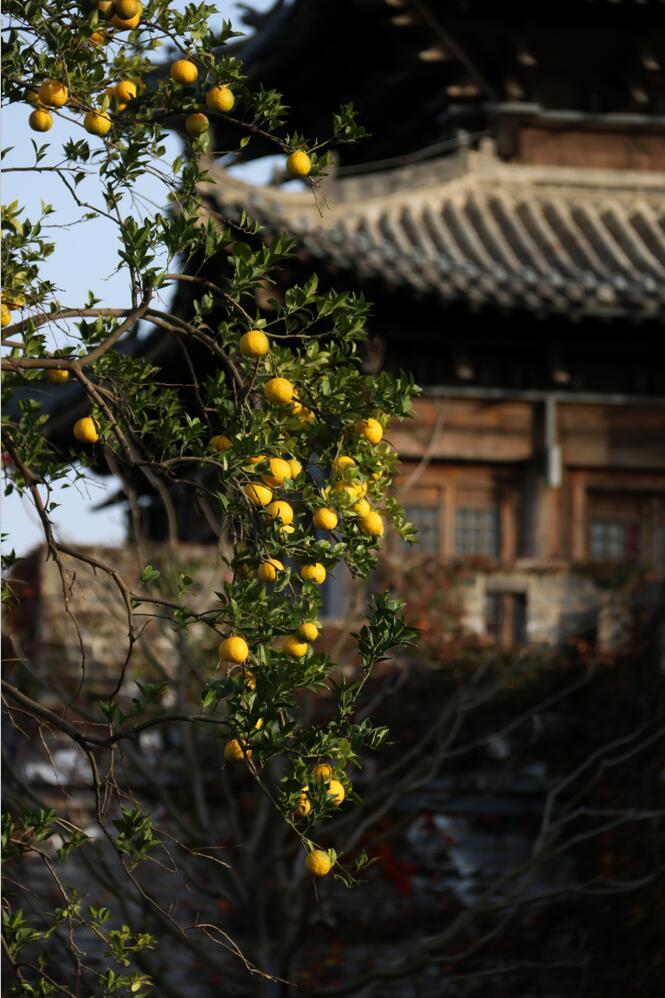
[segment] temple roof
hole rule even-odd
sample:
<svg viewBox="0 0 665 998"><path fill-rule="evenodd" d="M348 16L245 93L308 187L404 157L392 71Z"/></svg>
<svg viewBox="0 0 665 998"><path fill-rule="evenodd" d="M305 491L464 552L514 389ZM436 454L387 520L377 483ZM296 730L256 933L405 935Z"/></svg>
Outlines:
<svg viewBox="0 0 665 998"><path fill-rule="evenodd" d="M203 192L214 206L234 218L244 209L264 226L264 236L285 232L295 238L303 255L321 261L325 269L352 272L360 283L379 280L418 296L435 296L443 303L459 300L471 307L490 306L526 310L542 314L564 313L570 318L594 315L640 319L665 317L665 173L527 166L503 163L494 157L491 143L485 141L478 152L472 151L383 173L326 180L318 190L292 191L274 187L252 187L212 164L209 169L211 180Z"/></svg>

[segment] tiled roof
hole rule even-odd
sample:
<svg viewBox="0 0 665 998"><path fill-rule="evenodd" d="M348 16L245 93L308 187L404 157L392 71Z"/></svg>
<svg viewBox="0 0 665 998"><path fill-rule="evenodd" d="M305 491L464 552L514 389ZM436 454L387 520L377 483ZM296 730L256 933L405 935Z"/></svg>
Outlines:
<svg viewBox="0 0 665 998"><path fill-rule="evenodd" d="M444 302L462 300L471 307L494 306L532 311L540 314L603 315L610 317L665 318L665 173L522 166L498 162L488 145L482 150L385 174L332 181L318 193L249 186L213 165L205 194L216 207L232 217L244 209L271 233L286 232L295 238L303 252L322 261L327 269L351 271L360 282L375 280L402 287L413 295L434 295Z"/></svg>

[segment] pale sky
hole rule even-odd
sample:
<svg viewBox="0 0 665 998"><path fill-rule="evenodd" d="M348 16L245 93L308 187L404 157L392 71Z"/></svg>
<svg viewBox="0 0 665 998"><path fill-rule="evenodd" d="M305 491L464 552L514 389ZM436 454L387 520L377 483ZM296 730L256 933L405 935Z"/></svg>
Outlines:
<svg viewBox="0 0 665 998"><path fill-rule="evenodd" d="M103 305L118 306L127 304L127 283L124 275L112 273L117 262L115 230L106 220L99 219L69 228L67 224L81 216L58 177L45 173L3 173L1 201L5 204L17 200L26 207L25 215L33 219L38 215L41 201L47 201L58 210L49 220L56 227L51 234L58 247L42 268L43 276L55 282L59 289L59 298L63 303L81 304L91 288ZM94 512L92 507L118 488L115 479L89 476L86 482L72 483L67 489L56 489L50 498L62 505L53 515L57 535L68 541L118 546L124 540L124 514L119 508ZM13 495L2 500L2 533L9 535L3 547L23 555L42 541L41 527L30 500ZM31 138L42 143L47 139L28 129L29 106L21 104L3 110L1 139L3 148L13 147L3 162L6 168L35 163ZM81 128L57 118L49 135L53 148L44 163L57 162L57 151L68 137L81 138ZM138 190L134 210L138 217L145 209L147 200L164 204L164 189L156 179L147 176ZM266 183L272 169L272 158L241 169L240 175L254 183ZM216 0L220 15L237 23L237 30L245 30L237 19L238 4ZM178 137L170 137L167 154L172 158L181 147ZM95 180L83 182L82 189L91 199L96 195ZM253 0L251 6L266 10L274 0ZM62 334L57 341L54 335L49 347L62 344ZM174 6L184 8L185 0L176 0Z"/></svg>

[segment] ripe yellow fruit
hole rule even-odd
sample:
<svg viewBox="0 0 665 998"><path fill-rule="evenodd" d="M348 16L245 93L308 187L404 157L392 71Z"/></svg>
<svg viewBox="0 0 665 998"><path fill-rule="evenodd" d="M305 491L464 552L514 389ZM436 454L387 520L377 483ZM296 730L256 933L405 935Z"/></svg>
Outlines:
<svg viewBox="0 0 665 998"><path fill-rule="evenodd" d="M122 30L131 30L137 27L140 22L140 19L143 12L143 8L140 2L137 2L137 12L130 18L122 18L115 13L111 19L111 23L119 29Z"/></svg>
<svg viewBox="0 0 665 998"><path fill-rule="evenodd" d="M316 640L319 635L319 631L315 624L311 622L305 622L298 627L298 634L307 641L312 642Z"/></svg>
<svg viewBox="0 0 665 998"><path fill-rule="evenodd" d="M377 512L370 512L360 517L360 524L362 531L370 536L381 537L384 532L384 526L382 518Z"/></svg>
<svg viewBox="0 0 665 998"><path fill-rule="evenodd" d="M332 867L332 863L328 854L322 850L314 850L307 855L304 866L305 872L313 876L322 877L327 875Z"/></svg>
<svg viewBox="0 0 665 998"><path fill-rule="evenodd" d="M232 739L226 743L224 750L224 755L226 760L236 762L241 761L245 758L251 758L252 754L252 749L245 747L236 739Z"/></svg>
<svg viewBox="0 0 665 998"><path fill-rule="evenodd" d="M286 161L286 166L287 170L292 176L299 177L305 177L311 172L311 159L303 150L297 150L290 154Z"/></svg>
<svg viewBox="0 0 665 998"><path fill-rule="evenodd" d="M332 798L332 803L336 806L341 805L345 798L346 794L344 786L340 781L331 778L326 791L328 796Z"/></svg>
<svg viewBox="0 0 665 998"><path fill-rule="evenodd" d="M311 803L306 793L307 787L305 787L298 797L294 812L298 817L306 817L311 811Z"/></svg>
<svg viewBox="0 0 665 998"><path fill-rule="evenodd" d="M39 97L37 91L33 89L29 89L26 94L26 101L34 105L39 105Z"/></svg>
<svg viewBox="0 0 665 998"><path fill-rule="evenodd" d="M309 646L307 643L300 640L297 635L289 635L284 642L283 649L285 653L294 658L301 658L307 653Z"/></svg>
<svg viewBox="0 0 665 998"><path fill-rule="evenodd" d="M250 330L242 336L239 342L239 348L242 355L251 358L258 358L268 353L270 348L267 336L261 330Z"/></svg>
<svg viewBox="0 0 665 998"><path fill-rule="evenodd" d="M249 466L253 466L262 462L266 460L266 455L256 455L251 457L247 458L248 464Z"/></svg>
<svg viewBox="0 0 665 998"><path fill-rule="evenodd" d="M289 503L279 500L271 503L267 506L266 511L273 519L278 519L283 525L287 526L291 524L293 520L294 514L293 510Z"/></svg>
<svg viewBox="0 0 665 998"><path fill-rule="evenodd" d="M375 444L379 443L383 436L383 427L376 419L372 418L361 420L355 425L355 430L358 435L365 437L370 443Z"/></svg>
<svg viewBox="0 0 665 998"><path fill-rule="evenodd" d="M97 47L105 44L107 40L106 36L103 32L95 31L90 35L89 40L91 44Z"/></svg>
<svg viewBox="0 0 665 998"><path fill-rule="evenodd" d="M139 12L139 3L135 0L114 0L113 4L115 15L124 20L128 20L134 18Z"/></svg>
<svg viewBox="0 0 665 998"><path fill-rule="evenodd" d="M244 492L252 504L264 507L271 503L272 497L272 493L271 489L263 485L253 483L244 486Z"/></svg>
<svg viewBox="0 0 665 998"><path fill-rule="evenodd" d="M84 118L84 128L89 133L97 136L102 137L110 131L112 124L110 116L104 112L88 112Z"/></svg>
<svg viewBox="0 0 665 998"><path fill-rule="evenodd" d="M300 461L293 458L288 460L288 462L290 469L290 476L292 479L296 479L303 469L303 467Z"/></svg>
<svg viewBox="0 0 665 998"><path fill-rule="evenodd" d="M53 117L49 111L41 109L35 109L30 115L28 120L30 129L39 132L45 132L51 129L53 125Z"/></svg>
<svg viewBox="0 0 665 998"><path fill-rule="evenodd" d="M221 434L219 435L214 435L210 440L208 445L210 449L220 452L224 452L232 447L232 440L227 436Z"/></svg>
<svg viewBox="0 0 665 998"><path fill-rule="evenodd" d="M235 102L235 98L230 88L225 85L210 88L206 96L206 104L209 109L216 112L225 113L229 111L233 108Z"/></svg>
<svg viewBox="0 0 665 998"><path fill-rule="evenodd" d="M279 572L284 572L284 565L277 559L270 559L260 564L257 572L258 578L265 583L275 583Z"/></svg>
<svg viewBox="0 0 665 998"><path fill-rule="evenodd" d="M110 19L114 13L114 4L113 0L99 0L97 7L100 14L103 18Z"/></svg>
<svg viewBox="0 0 665 998"><path fill-rule="evenodd" d="M69 371L65 369L48 368L47 373L47 379L50 383L57 384L61 384L67 382L69 378Z"/></svg>
<svg viewBox="0 0 665 998"><path fill-rule="evenodd" d="M329 764L323 763L317 765L311 770L312 779L320 781L329 781L332 777L333 770Z"/></svg>
<svg viewBox="0 0 665 998"><path fill-rule="evenodd" d="M2 328L10 324L12 319L12 314L10 309L8 305L4 302L2 302L1 307L1 322Z"/></svg>
<svg viewBox="0 0 665 998"><path fill-rule="evenodd" d="M271 473L262 475L262 479L265 484L274 487L279 487L287 478L291 477L291 470L288 462L280 458L269 458L268 462Z"/></svg>
<svg viewBox="0 0 665 998"><path fill-rule="evenodd" d="M279 536L283 541L287 540L289 535L295 532L295 527L291 525L283 525L279 530Z"/></svg>
<svg viewBox="0 0 665 998"><path fill-rule="evenodd" d="M243 663L249 657L249 648L247 643L244 638L236 635L228 637L221 642L219 648L220 661L230 661L239 664Z"/></svg>
<svg viewBox="0 0 665 998"><path fill-rule="evenodd" d="M290 381L284 378L277 377L269 380L264 387L265 396L268 401L275 404L286 404L290 402L293 396L294 389Z"/></svg>
<svg viewBox="0 0 665 998"><path fill-rule="evenodd" d="M38 96L39 100L43 105L60 108L66 104L68 99L68 90L62 82L55 80L47 80L38 88Z"/></svg>
<svg viewBox="0 0 665 998"><path fill-rule="evenodd" d="M114 92L118 102L126 104L137 96L137 88L135 83L130 80L121 80L116 86Z"/></svg>
<svg viewBox="0 0 665 998"><path fill-rule="evenodd" d="M73 433L76 439L82 443L95 443L99 438L96 423L91 417L84 417L75 422L73 429Z"/></svg>
<svg viewBox="0 0 665 998"><path fill-rule="evenodd" d="M361 498L354 504L353 508L356 514L362 517L368 514L371 510L369 502L365 498Z"/></svg>
<svg viewBox="0 0 665 998"><path fill-rule="evenodd" d="M336 492L339 493L345 492L351 500L357 500L363 497L367 491L367 484L360 482L352 482L348 483L340 482L334 486Z"/></svg>
<svg viewBox="0 0 665 998"><path fill-rule="evenodd" d="M333 472L338 475L343 474L345 469L356 465L355 460L349 456L340 456L334 460L332 467Z"/></svg>
<svg viewBox="0 0 665 998"><path fill-rule="evenodd" d="M311 564L307 564L302 566L300 574L302 579L305 581L311 581L318 585L322 585L326 578L326 569L321 563L313 563Z"/></svg>
<svg viewBox="0 0 665 998"><path fill-rule="evenodd" d="M188 115L185 122L185 128L189 135L193 137L198 137L207 131L209 127L209 120L206 115L200 112L195 112L195 113Z"/></svg>
<svg viewBox="0 0 665 998"><path fill-rule="evenodd" d="M170 73L171 79L178 83L185 85L193 85L196 81L198 77L198 69L195 63L187 59L178 59L170 66Z"/></svg>
<svg viewBox="0 0 665 998"><path fill-rule="evenodd" d="M335 529L338 523L338 516L331 508L323 507L315 511L313 518L313 522L315 527L322 530L331 531Z"/></svg>

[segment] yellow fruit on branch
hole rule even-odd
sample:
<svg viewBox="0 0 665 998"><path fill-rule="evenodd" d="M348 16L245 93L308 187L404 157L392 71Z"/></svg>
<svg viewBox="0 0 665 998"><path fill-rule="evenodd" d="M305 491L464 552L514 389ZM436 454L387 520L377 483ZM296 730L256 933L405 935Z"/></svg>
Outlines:
<svg viewBox="0 0 665 998"><path fill-rule="evenodd" d="M120 18L124 20L130 20L140 13L139 9L140 5L136 0L113 0L113 5L114 13Z"/></svg>
<svg viewBox="0 0 665 998"><path fill-rule="evenodd" d="M170 66L170 75L171 79L178 83L185 85L193 85L198 78L198 69L195 63L187 59L178 59Z"/></svg>
<svg viewBox="0 0 665 998"><path fill-rule="evenodd" d="M299 817L307 817L311 811L311 803L306 792L307 787L302 790L304 791L299 794L294 810L294 814Z"/></svg>
<svg viewBox="0 0 665 998"><path fill-rule="evenodd" d="M280 458L269 458L268 463L271 473L262 475L262 479L266 485L277 487L283 484L284 480L291 477L291 470L288 462Z"/></svg>
<svg viewBox="0 0 665 998"><path fill-rule="evenodd" d="M340 493L345 492L351 500L357 500L363 497L367 490L367 484L360 482L338 482L334 488L335 492Z"/></svg>
<svg viewBox="0 0 665 998"><path fill-rule="evenodd" d="M230 88L224 85L214 87L207 92L206 99L206 106L212 111L223 113L229 112L233 107L235 102L235 98Z"/></svg>
<svg viewBox="0 0 665 998"><path fill-rule="evenodd" d="M85 115L83 124L86 131L91 134L102 137L110 131L112 124L110 116L104 112L97 112L91 111Z"/></svg>
<svg viewBox="0 0 665 998"><path fill-rule="evenodd" d="M114 89L116 99L120 103L126 104L137 97L137 86L132 80L121 80Z"/></svg>
<svg viewBox="0 0 665 998"><path fill-rule="evenodd" d="M380 442L383 436L384 431L380 422L374 418L359 420L355 427L355 432L366 439L372 444L376 444Z"/></svg>
<svg viewBox="0 0 665 998"><path fill-rule="evenodd" d="M104 45L106 43L107 39L106 35L102 32L96 31L91 34L89 38L89 42L93 45L97 47Z"/></svg>
<svg viewBox="0 0 665 998"><path fill-rule="evenodd" d="M242 355L249 358L258 358L263 356L268 353L270 348L267 336L261 330L250 330L243 335L239 342L239 348Z"/></svg>
<svg viewBox="0 0 665 998"><path fill-rule="evenodd" d="M304 865L305 872L310 875L318 877L326 876L330 871L332 867L332 863L329 854L321 850L313 850L306 858Z"/></svg>
<svg viewBox="0 0 665 998"><path fill-rule="evenodd" d="M69 372L67 369L49 368L47 371L47 380L53 384L61 384L67 382L69 378Z"/></svg>
<svg viewBox="0 0 665 998"><path fill-rule="evenodd" d="M214 435L210 440L208 446L211 449L218 452L224 452L232 447L232 440L227 436L221 434L219 435Z"/></svg>
<svg viewBox="0 0 665 998"><path fill-rule="evenodd" d="M137 9L135 14L129 18L123 18L116 13L115 12L111 18L111 23L120 30L132 30L138 27L143 12L143 8L140 2L137 2Z"/></svg>
<svg viewBox="0 0 665 998"><path fill-rule="evenodd" d="M305 622L298 627L298 634L307 641L312 642L316 640L319 635L319 631L316 625L311 622Z"/></svg>
<svg viewBox="0 0 665 998"><path fill-rule="evenodd" d="M41 103L46 106L59 108L64 106L67 102L68 98L68 90L62 82L55 80L47 80L38 88L38 98Z"/></svg>
<svg viewBox="0 0 665 998"><path fill-rule="evenodd" d="M241 761L245 758L251 758L252 754L252 750L241 744L239 740L234 738L227 742L224 749L224 756L226 760L234 762Z"/></svg>
<svg viewBox="0 0 665 998"><path fill-rule="evenodd" d="M326 569L321 563L313 563L303 565L300 572L301 578L305 581L314 583L318 585L322 585L326 578Z"/></svg>
<svg viewBox="0 0 665 998"><path fill-rule="evenodd" d="M353 509L358 516L362 517L368 514L371 510L369 502L365 498L361 498L354 504Z"/></svg>
<svg viewBox="0 0 665 998"><path fill-rule="evenodd" d="M80 443L94 443L98 441L99 437L96 422L90 417L84 417L75 422L73 429L73 435Z"/></svg>
<svg viewBox="0 0 665 998"><path fill-rule="evenodd" d="M335 459L332 466L333 473L340 476L347 468L356 466L356 462L352 457L343 455Z"/></svg>
<svg viewBox="0 0 665 998"><path fill-rule="evenodd" d="M200 112L195 112L195 113L188 115L185 122L185 127L188 134L193 137L197 137L205 133L209 127L209 120L206 115Z"/></svg>
<svg viewBox="0 0 665 998"><path fill-rule="evenodd" d="M110 19L114 13L114 0L99 0L97 6L100 16L106 19Z"/></svg>
<svg viewBox="0 0 665 998"><path fill-rule="evenodd" d="M260 564L257 572L258 578L265 583L274 583L277 579L278 573L284 572L284 565L277 559L270 559Z"/></svg>
<svg viewBox="0 0 665 998"><path fill-rule="evenodd" d="M286 169L293 177L305 177L311 172L311 159L303 150L296 150L289 155L286 161Z"/></svg>
<svg viewBox="0 0 665 998"><path fill-rule="evenodd" d="M294 389L290 381L284 378L278 377L269 380L264 387L264 393L267 400L272 403L281 405L289 403L293 397Z"/></svg>
<svg viewBox="0 0 665 998"><path fill-rule="evenodd" d="M332 778L327 785L326 792L332 803L336 806L340 806L344 801L346 794L343 784L339 781Z"/></svg>
<svg viewBox="0 0 665 998"><path fill-rule="evenodd" d="M300 461L293 458L288 460L288 462L290 469L290 476L292 479L296 479L303 469L303 467Z"/></svg>
<svg viewBox="0 0 665 998"><path fill-rule="evenodd" d="M272 497L272 493L271 489L263 485L251 483L245 486L243 491L253 505L265 507L271 503Z"/></svg>
<svg viewBox="0 0 665 998"><path fill-rule="evenodd" d="M12 314L10 309L8 305L4 302L2 302L1 307L1 323L2 327L6 327L11 323L12 319Z"/></svg>
<svg viewBox="0 0 665 998"><path fill-rule="evenodd" d="M220 661L230 661L239 664L245 662L249 655L249 647L244 638L236 635L228 637L221 642L219 648Z"/></svg>
<svg viewBox="0 0 665 998"><path fill-rule="evenodd" d="M30 115L28 120L29 126L32 130L39 132L45 132L50 130L53 125L53 116L49 111L42 109L35 109Z"/></svg>
<svg viewBox="0 0 665 998"><path fill-rule="evenodd" d="M383 535L384 531L384 526L382 518L378 513L371 511L360 517L360 525L363 532L370 536L374 536L379 537Z"/></svg>
<svg viewBox="0 0 665 998"><path fill-rule="evenodd" d="M295 526L286 524L282 526L279 530L279 535L282 541L286 541L289 535L295 532Z"/></svg>
<svg viewBox="0 0 665 998"><path fill-rule="evenodd" d="M319 781L328 781L332 778L333 770L329 764L325 763L320 763L313 767L311 774L313 779Z"/></svg>
<svg viewBox="0 0 665 998"><path fill-rule="evenodd" d="M338 516L331 508L323 507L316 510L313 517L313 522L315 527L322 530L331 531L337 527L338 521Z"/></svg>
<svg viewBox="0 0 665 998"><path fill-rule="evenodd" d="M284 642L283 649L286 654L293 658L302 658L307 652L310 646L305 642L301 641L297 635L289 635Z"/></svg>
<svg viewBox="0 0 665 998"><path fill-rule="evenodd" d="M266 508L266 512L274 519L279 520L283 525L287 526L291 524L293 520L294 514L292 507L285 501L280 500L269 503Z"/></svg>

